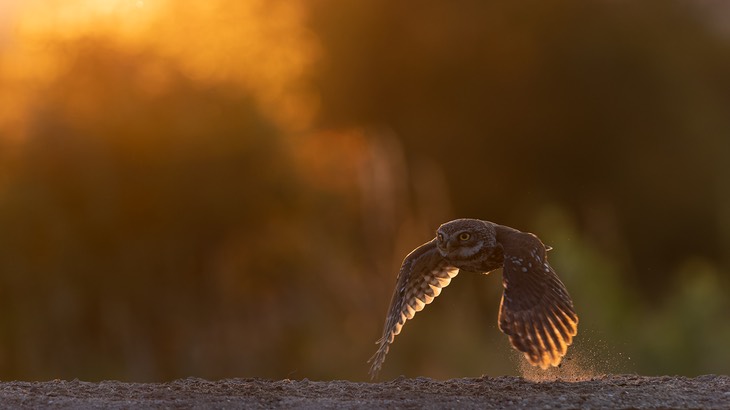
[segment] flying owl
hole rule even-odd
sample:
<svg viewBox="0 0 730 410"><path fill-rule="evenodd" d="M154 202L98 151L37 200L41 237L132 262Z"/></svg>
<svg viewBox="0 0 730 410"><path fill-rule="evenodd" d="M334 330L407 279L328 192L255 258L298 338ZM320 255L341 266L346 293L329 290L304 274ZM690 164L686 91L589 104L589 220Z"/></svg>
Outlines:
<svg viewBox="0 0 730 410"><path fill-rule="evenodd" d="M522 352L531 364L546 370L549 366L558 366L577 332L578 317L574 310L572 301L565 287L547 261L546 247L535 235L490 222L474 219L456 219L440 226L434 239L420 246L407 255L403 262L396 281L396 286L385 322L382 338L377 341L378 349L371 359L370 375L374 379L380 370L390 346L408 319L412 318L428 304L432 302L461 270L487 273L503 267L503 290L498 319L499 329L508 336L513 347Z"/></svg>

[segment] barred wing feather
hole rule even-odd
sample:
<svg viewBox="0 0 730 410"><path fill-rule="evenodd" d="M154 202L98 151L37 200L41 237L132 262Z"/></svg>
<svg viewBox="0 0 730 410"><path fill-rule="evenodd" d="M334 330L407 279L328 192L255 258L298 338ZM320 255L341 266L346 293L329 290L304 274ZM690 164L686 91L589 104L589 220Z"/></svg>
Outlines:
<svg viewBox="0 0 730 410"><path fill-rule="evenodd" d="M410 253L404 260L398 275L394 292L386 319L382 337L376 342L379 346L376 352L369 361L371 363L370 374L374 379L380 370L390 347L396 335L400 333L406 321L413 318L417 312L423 310L425 306L433 301L458 273L459 269L449 265L439 253L435 239L420 246Z"/></svg>

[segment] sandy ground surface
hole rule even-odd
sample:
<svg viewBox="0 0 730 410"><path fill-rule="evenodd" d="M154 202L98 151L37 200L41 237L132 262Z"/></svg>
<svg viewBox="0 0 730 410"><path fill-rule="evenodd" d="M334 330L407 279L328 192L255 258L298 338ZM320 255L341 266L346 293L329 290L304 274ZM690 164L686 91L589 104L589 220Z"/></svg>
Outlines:
<svg viewBox="0 0 730 410"><path fill-rule="evenodd" d="M531 409L585 408L730 408L730 376L705 375L694 378L676 377L648 377L633 375L607 375L580 381L532 381L519 377L491 377L456 379L441 381L424 378L409 379L404 378L378 383L365 383L341 381L234 379L215 381L191 378L165 383L129 383L113 381L93 382L55 380L46 382L0 382L0 407L9 408L95 409L150 408L302 408L309 409L332 408L342 409L353 408L508 408Z"/></svg>

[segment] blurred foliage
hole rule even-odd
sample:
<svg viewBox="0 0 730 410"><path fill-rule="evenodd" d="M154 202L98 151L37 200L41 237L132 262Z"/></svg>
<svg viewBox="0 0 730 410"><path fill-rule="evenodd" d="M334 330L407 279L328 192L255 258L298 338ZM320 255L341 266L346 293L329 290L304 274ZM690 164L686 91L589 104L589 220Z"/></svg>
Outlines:
<svg viewBox="0 0 730 410"><path fill-rule="evenodd" d="M0 27L0 378L43 379L54 378L164 380L179 377L366 378L367 359L373 354L400 261L411 249L431 238L438 224L457 217L483 218L535 233L554 248L549 257L573 295L582 324L569 360L596 373L620 371L693 375L730 372L730 306L730 162L730 37L716 24L726 9L712 2L652 1L638 3L570 0L557 5L540 2L420 2L300 0L218 0L200 3L153 1L8 1ZM461 274L435 303L406 326L387 358L383 375L451 377L514 374L521 369L496 322L501 286L497 271L489 276Z"/></svg>

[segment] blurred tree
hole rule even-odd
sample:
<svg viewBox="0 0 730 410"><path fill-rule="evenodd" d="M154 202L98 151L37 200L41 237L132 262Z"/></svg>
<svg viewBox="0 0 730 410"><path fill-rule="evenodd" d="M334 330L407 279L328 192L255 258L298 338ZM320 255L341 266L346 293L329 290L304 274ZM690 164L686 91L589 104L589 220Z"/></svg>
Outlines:
<svg viewBox="0 0 730 410"><path fill-rule="evenodd" d="M35 125L23 147L0 206L2 280L5 350L19 353L5 356L3 369L5 373L23 372L33 377L72 377L104 374L116 366L127 367L127 377L154 380L201 366L192 348L213 349L196 339L209 337L206 326L217 327L219 289L209 265L220 248L232 237L249 245L265 240L268 230L289 220L297 206L296 178L276 133L256 112L246 96L226 88L200 88L183 77L173 67L153 56L126 54L103 42L87 40L68 45L75 62L46 89L36 108ZM165 91L150 96L138 78L150 64L156 64L167 84ZM265 253L269 272L284 272L297 254L280 259ZM236 308L246 310L251 301L241 300Z"/></svg>

